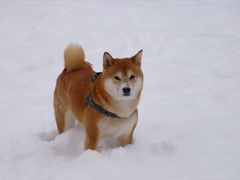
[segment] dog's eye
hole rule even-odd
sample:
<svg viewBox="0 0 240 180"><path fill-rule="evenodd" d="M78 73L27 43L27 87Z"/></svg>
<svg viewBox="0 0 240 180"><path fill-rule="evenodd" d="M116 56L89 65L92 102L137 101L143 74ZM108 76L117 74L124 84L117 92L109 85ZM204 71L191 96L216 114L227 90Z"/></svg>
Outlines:
<svg viewBox="0 0 240 180"><path fill-rule="evenodd" d="M132 80L136 78L134 77L136 76L132 75L130 76L130 80Z"/></svg>
<svg viewBox="0 0 240 180"><path fill-rule="evenodd" d="M115 76L114 79L120 81L121 80L119 76Z"/></svg>

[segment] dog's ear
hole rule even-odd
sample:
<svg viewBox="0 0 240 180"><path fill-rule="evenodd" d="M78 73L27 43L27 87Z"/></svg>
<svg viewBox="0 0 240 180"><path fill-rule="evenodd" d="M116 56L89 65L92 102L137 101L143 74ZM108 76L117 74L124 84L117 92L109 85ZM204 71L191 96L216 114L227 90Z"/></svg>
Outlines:
<svg viewBox="0 0 240 180"><path fill-rule="evenodd" d="M137 66L141 67L141 62L143 51L144 50L141 50L136 53L138 54L136 54L131 58L134 64L139 65Z"/></svg>
<svg viewBox="0 0 240 180"><path fill-rule="evenodd" d="M114 59L112 57L108 52L105 52L103 56L103 68L105 69L112 66L113 64Z"/></svg>

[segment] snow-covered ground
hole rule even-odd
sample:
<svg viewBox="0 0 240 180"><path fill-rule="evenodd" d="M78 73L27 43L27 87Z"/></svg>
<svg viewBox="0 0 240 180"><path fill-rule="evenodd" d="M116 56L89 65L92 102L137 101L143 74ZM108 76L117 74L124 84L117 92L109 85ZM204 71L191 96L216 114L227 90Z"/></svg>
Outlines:
<svg viewBox="0 0 240 180"><path fill-rule="evenodd" d="M0 5L0 137L0 180L28 179L35 180L97 179L112 180L134 179L169 180L240 180L240 1L236 0L141 0L101 1L55 0L51 1L15 0L11 1L1 0ZM122 148L106 149L100 153L93 151L83 152L83 130L78 126L61 135L57 135L52 106L52 95L57 75L63 70L63 49L71 42L80 43L84 48L88 59L97 71L102 71L102 56L104 51L109 51L115 57L122 57L131 56L140 49L144 49L143 64L143 69L145 76L144 90L139 108L140 118L135 133L133 145Z"/></svg>

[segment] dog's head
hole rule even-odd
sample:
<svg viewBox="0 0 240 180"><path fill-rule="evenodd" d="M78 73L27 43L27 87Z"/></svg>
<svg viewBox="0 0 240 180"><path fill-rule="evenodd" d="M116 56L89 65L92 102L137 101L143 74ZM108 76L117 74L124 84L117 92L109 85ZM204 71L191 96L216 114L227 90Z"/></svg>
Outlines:
<svg viewBox="0 0 240 180"><path fill-rule="evenodd" d="M129 58L114 58L107 52L104 53L103 58L103 66L104 70L103 72L104 88L110 96L116 100L128 100L133 99L140 95L142 89L143 83L143 74L141 68L141 61L143 50L140 50L137 54Z"/></svg>

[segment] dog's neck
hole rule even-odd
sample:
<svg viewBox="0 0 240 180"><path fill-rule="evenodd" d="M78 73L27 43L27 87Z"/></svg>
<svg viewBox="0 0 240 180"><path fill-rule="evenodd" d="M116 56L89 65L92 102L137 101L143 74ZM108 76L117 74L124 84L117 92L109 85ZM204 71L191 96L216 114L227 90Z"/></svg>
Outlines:
<svg viewBox="0 0 240 180"><path fill-rule="evenodd" d="M121 117L125 118L130 116L137 108L137 107L139 100L140 94L135 97L137 98L125 100L116 100L110 96L104 88L103 85L101 75L96 81L94 86L93 89L92 93L94 101L103 108L108 111L116 114L120 117Z"/></svg>

